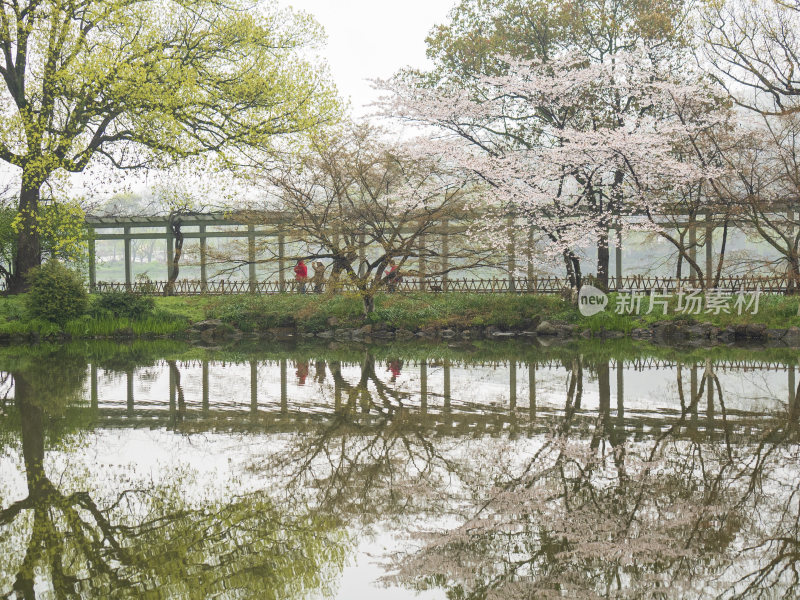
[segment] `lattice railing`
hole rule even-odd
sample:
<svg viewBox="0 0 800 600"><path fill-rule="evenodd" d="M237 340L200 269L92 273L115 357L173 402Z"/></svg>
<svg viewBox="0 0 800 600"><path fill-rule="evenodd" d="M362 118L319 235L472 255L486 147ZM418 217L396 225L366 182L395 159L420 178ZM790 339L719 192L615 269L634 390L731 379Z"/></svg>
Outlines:
<svg viewBox="0 0 800 600"><path fill-rule="evenodd" d="M569 280L560 277L476 278L455 278L444 280L440 278L421 279L404 277L403 281L396 283L395 292L402 293L421 291L441 292L486 293L557 293L569 287ZM279 281L263 281L253 282L234 280L212 280L205 283L198 280L178 280L173 285L173 293L177 295L195 295L199 294L220 295L255 293L260 294L299 293L300 285L295 281L286 281L282 290ZM682 287L686 289L700 287L698 283L688 279L631 275L623 277L618 281L616 277L609 277L609 290L634 290L639 291L662 290L672 293ZM789 285L789 279L785 276L770 276L764 277L736 276L721 278L715 289L733 292L741 290L753 291L759 287L763 293L784 293ZM97 282L96 290L100 292L118 290L163 296L167 281L138 282L128 285L118 282ZM357 292L356 286L350 282L338 282L337 290L343 292ZM313 293L313 284L306 283L306 292ZM327 291L327 282L321 291Z"/></svg>

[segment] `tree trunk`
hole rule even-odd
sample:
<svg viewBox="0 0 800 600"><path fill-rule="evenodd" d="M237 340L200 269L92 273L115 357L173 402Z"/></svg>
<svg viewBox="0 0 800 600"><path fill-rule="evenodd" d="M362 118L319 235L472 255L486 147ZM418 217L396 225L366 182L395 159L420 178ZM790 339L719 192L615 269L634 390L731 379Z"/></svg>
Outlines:
<svg viewBox="0 0 800 600"><path fill-rule="evenodd" d="M609 236L607 227L605 226L598 239L597 248L597 282L602 290L608 291L609 269Z"/></svg>
<svg viewBox="0 0 800 600"><path fill-rule="evenodd" d="M37 224L41 182L33 179L23 171L22 182L18 207L21 215L21 220L17 236L17 242L16 255L14 261L14 271L10 281L9 292L14 294L27 291L28 285L25 276L29 270L41 264L41 252L40 239Z"/></svg>
<svg viewBox="0 0 800 600"><path fill-rule="evenodd" d="M172 265L170 267L170 276L165 286L164 293L165 296L173 295L174 291L174 285L177 280L179 273L179 265L181 257L184 238L181 229L181 219L178 217L170 217L170 224L174 237L174 249Z"/></svg>
<svg viewBox="0 0 800 600"><path fill-rule="evenodd" d="M720 283L721 275L725 257L728 232L728 220L726 217L723 227L723 233L715 277L713 284L713 288L718 288Z"/></svg>
<svg viewBox="0 0 800 600"><path fill-rule="evenodd" d="M362 296L364 313L365 317L368 317L374 310L374 297L371 293L367 292L362 292Z"/></svg>

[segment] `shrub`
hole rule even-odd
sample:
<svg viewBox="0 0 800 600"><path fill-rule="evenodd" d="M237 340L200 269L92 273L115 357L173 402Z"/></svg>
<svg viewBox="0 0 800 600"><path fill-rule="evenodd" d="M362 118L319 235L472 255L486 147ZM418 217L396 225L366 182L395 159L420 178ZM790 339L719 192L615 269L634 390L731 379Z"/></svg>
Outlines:
<svg viewBox="0 0 800 600"><path fill-rule="evenodd" d="M151 315L155 307L155 302L152 297L121 291L112 291L99 294L94 301L92 312L98 316L110 316L116 318L127 318L137 320L145 318Z"/></svg>
<svg viewBox="0 0 800 600"><path fill-rule="evenodd" d="M52 260L41 266L33 269L26 275L30 288L26 301L28 311L32 317L46 320L63 326L67 321L81 316L86 313L88 302L88 295L85 289L82 277L76 272L66 267L56 260Z"/></svg>

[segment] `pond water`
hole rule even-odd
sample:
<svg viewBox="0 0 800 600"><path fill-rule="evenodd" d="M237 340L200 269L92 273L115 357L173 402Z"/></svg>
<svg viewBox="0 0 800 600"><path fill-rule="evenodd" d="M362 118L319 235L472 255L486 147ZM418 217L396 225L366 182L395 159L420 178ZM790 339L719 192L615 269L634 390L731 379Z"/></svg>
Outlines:
<svg viewBox="0 0 800 600"><path fill-rule="evenodd" d="M800 482L796 356L789 350L718 349L682 351L621 344L580 343L550 348L515 344L348 346L241 346L214 351L168 341L124 345L106 343L0 348L0 598L433 598L792 598L800 595Z"/></svg>

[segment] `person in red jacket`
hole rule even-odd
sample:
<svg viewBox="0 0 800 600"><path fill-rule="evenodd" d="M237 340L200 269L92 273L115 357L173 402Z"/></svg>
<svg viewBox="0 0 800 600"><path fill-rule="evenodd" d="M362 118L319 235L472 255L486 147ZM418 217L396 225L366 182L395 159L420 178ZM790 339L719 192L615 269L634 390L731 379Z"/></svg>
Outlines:
<svg viewBox="0 0 800 600"><path fill-rule="evenodd" d="M304 294L306 291L306 283L308 275L308 271L307 267L304 262L303 259L299 259L296 264L294 268L295 278L298 284L299 291Z"/></svg>

